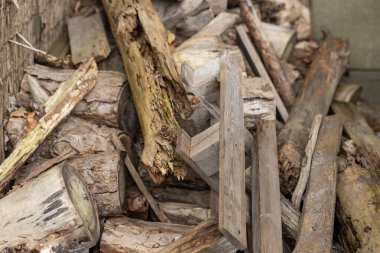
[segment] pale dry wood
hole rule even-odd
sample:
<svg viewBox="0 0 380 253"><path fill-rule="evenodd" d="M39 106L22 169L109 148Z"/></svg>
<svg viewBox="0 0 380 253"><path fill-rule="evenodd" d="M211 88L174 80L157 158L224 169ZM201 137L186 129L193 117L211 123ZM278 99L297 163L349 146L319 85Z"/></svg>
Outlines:
<svg viewBox="0 0 380 253"><path fill-rule="evenodd" d="M117 217L117 218L106 219L104 230L100 244L100 253L123 253L127 252L148 253L158 252L191 231L192 227L183 225L162 223L156 222L151 222L133 219L125 217Z"/></svg>
<svg viewBox="0 0 380 253"><path fill-rule="evenodd" d="M362 86L357 84L340 84L337 88L334 95L334 101L343 102L347 102L356 103L359 99L362 92Z"/></svg>
<svg viewBox="0 0 380 253"><path fill-rule="evenodd" d="M1 252L8 252L13 249L22 249L26 252L30 252L39 251L40 247L47 246L54 247L58 252L71 251L77 251L90 248L95 245L98 240L100 235L100 231L97 212L86 186L75 169L67 165L61 164L42 174L29 182L21 188L13 192L0 200L1 209L0 214L2 218L0 222L2 228L0 232L0 239L1 243L0 248Z"/></svg>
<svg viewBox="0 0 380 253"><path fill-rule="evenodd" d="M287 77L278 56L277 55L269 41L267 40L266 36L261 27L261 23L258 17L255 12L251 10L246 1L240 1L241 14L246 25L248 29L250 37L255 44L258 49L262 59L273 82L279 92L279 94L283 100L286 107L290 109L293 104L295 99L295 95L292 86Z"/></svg>
<svg viewBox="0 0 380 253"><path fill-rule="evenodd" d="M178 178L185 177L186 169L181 162L176 159L174 144L179 128L174 116L174 110L185 117L192 111L184 89L180 81L180 77L170 51L166 38L166 32L150 0L130 1L115 1L103 0L103 5L119 50L121 54L136 108L144 138L144 147L141 157L142 162L154 182L159 183L163 182L168 174L173 174ZM140 33L133 33L138 27L142 28Z"/></svg>
<svg viewBox="0 0 380 253"><path fill-rule="evenodd" d="M238 25L236 28L239 40L240 45L248 61L250 66L254 71L256 75L261 77L268 82L272 89L274 93L276 105L278 111L282 118L285 123L288 118L288 112L285 106L268 73L257 52L249 38L244 25Z"/></svg>
<svg viewBox="0 0 380 253"><path fill-rule="evenodd" d="M210 9L206 9L195 15L185 17L177 23L176 28L176 34L184 37L187 38L191 37L193 35L198 32L208 24L214 17L213 13Z"/></svg>
<svg viewBox="0 0 380 253"><path fill-rule="evenodd" d="M332 102L335 90L341 77L345 71L348 64L348 42L340 38L328 36L322 43L306 76L305 81L299 92L295 103L290 113L289 118L279 133L278 137L281 189L282 193L289 194L293 192L297 184L304 154L308 139L308 135L313 118L318 114L326 115Z"/></svg>
<svg viewBox="0 0 380 253"><path fill-rule="evenodd" d="M165 213L172 223L178 224L191 225L196 225L206 220L211 217L211 210L208 208L204 208L197 205L187 203L173 202L158 202L158 205L162 212Z"/></svg>
<svg viewBox="0 0 380 253"><path fill-rule="evenodd" d="M308 189L306 195L301 217L300 231L294 253L319 252L323 253L332 251L333 235L336 198L337 172L338 172L337 155L339 151L340 144L343 125L340 117L335 115L325 117L322 123L314 154L312 160L312 164Z"/></svg>
<svg viewBox="0 0 380 253"><path fill-rule="evenodd" d="M101 15L98 13L95 14L90 16L76 16L71 18L67 20L68 33L70 40L70 45L72 60L75 65L79 63L88 58L93 57L97 61L103 60L109 55L111 51L107 38Z"/></svg>
<svg viewBox="0 0 380 253"><path fill-rule="evenodd" d="M222 12L226 11L227 8L228 0L207 0L209 7L212 11L214 15L217 15L221 13Z"/></svg>
<svg viewBox="0 0 380 253"><path fill-rule="evenodd" d="M225 30L233 25L236 21L238 17L234 14L223 12L222 12L213 19L210 23L197 33L191 37L188 41L190 41L193 39L205 37L209 37L220 36ZM184 42L184 46L185 44L189 42Z"/></svg>
<svg viewBox="0 0 380 253"><path fill-rule="evenodd" d="M305 155L302 161L302 165L299 179L296 187L293 193L292 198L292 203L295 207L299 209L302 199L305 190L309 179L312 158L317 140L319 131L322 121L322 115L318 113L314 118L310 128L309 139L305 149Z"/></svg>
<svg viewBox="0 0 380 253"><path fill-rule="evenodd" d="M281 210L280 197L279 174L277 158L277 149L275 121L268 121L263 120L257 128L252 156L252 177L251 181L252 207L252 238L253 252L265 252L282 253L282 247Z"/></svg>
<svg viewBox="0 0 380 253"><path fill-rule="evenodd" d="M16 148L4 162L0 165L0 188L3 188L12 178L17 172L22 165L37 148L38 146L48 135L72 110L79 101L95 86L98 73L96 64L94 59L90 59L81 65L78 70L74 73L71 79L61 84L57 91L46 101L46 113L44 117L40 119L38 125L19 142Z"/></svg>
<svg viewBox="0 0 380 253"><path fill-rule="evenodd" d="M219 229L237 248L242 250L247 247L246 230L246 216L247 210L245 198L245 153L243 136L244 126L243 104L241 87L242 83L242 69L238 61L238 53L226 51L222 56L221 60L220 81L221 90L220 91L220 97L221 111L219 129L219 220L218 225Z"/></svg>
<svg viewBox="0 0 380 253"><path fill-rule="evenodd" d="M333 111L343 119L343 123L345 131L354 142L358 146L363 148L369 152L380 152L380 141L363 116L358 110L356 106L352 103L338 102L333 102L332 107Z"/></svg>

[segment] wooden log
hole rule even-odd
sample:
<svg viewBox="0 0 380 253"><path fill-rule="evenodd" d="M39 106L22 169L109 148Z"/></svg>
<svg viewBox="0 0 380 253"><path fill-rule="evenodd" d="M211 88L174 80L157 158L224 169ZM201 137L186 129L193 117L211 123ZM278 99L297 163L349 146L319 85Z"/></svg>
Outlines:
<svg viewBox="0 0 380 253"><path fill-rule="evenodd" d="M214 15L217 15L221 13L222 12L226 11L227 7L228 0L207 0L209 7L212 11Z"/></svg>
<svg viewBox="0 0 380 253"><path fill-rule="evenodd" d="M274 93L276 105L278 111L284 121L288 120L288 112L283 102L272 81L270 77L250 39L245 29L246 27L243 25L238 25L236 28L238 36L240 46L250 66L255 73L255 75L259 76L263 78L268 82L272 89Z"/></svg>
<svg viewBox="0 0 380 253"><path fill-rule="evenodd" d="M380 152L380 141L375 134L368 124L365 119L360 113L354 104L341 102L333 102L332 107L333 111L343 119L343 124L345 131L354 142L358 146L363 148L369 152Z"/></svg>
<svg viewBox="0 0 380 253"><path fill-rule="evenodd" d="M159 202L158 205L159 207L172 222L176 224L192 225L196 225L210 218L211 216L211 210L207 208L203 208L199 206L193 204L174 202Z"/></svg>
<svg viewBox="0 0 380 253"><path fill-rule="evenodd" d="M221 90L220 94L221 112L219 131L219 220L218 224L219 230L234 245L241 250L247 248L246 229L246 216L247 210L245 198L245 156L243 135L244 127L244 123L243 104L241 88L242 82L242 71L237 58L239 54L232 52L225 52L222 57L221 61L220 80Z"/></svg>
<svg viewBox="0 0 380 253"><path fill-rule="evenodd" d="M77 172L71 166L63 164L55 167L44 173L21 188L13 192L0 200L1 209L0 214L2 218L0 222L2 229L0 232L0 239L1 243L0 248L1 252L10 252L6 250L19 249L17 252L31 252L38 251L41 247L46 246L53 247L56 252L65 252L82 250L94 246L98 240L100 235L100 231L97 213L96 209L93 204L92 198Z"/></svg>
<svg viewBox="0 0 380 253"><path fill-rule="evenodd" d="M149 212L149 204L146 199L146 198L141 192L136 185L127 188L126 191L126 209L128 217L137 219L142 220L148 220Z"/></svg>
<svg viewBox="0 0 380 253"><path fill-rule="evenodd" d="M132 219L125 217L119 217L106 220L100 244L100 253L123 253L127 252L146 253L159 252L175 241L191 231L192 227L183 225L159 223L160 222L150 222Z"/></svg>
<svg viewBox="0 0 380 253"><path fill-rule="evenodd" d="M185 17L177 23L175 33L183 37L188 38L200 31L203 28L215 17L210 9L206 9L195 15Z"/></svg>
<svg viewBox="0 0 380 253"><path fill-rule="evenodd" d="M370 126L376 133L380 132L380 103L368 103L370 102L363 100L365 99L360 99L357 103L357 107L360 112L365 118L367 122Z"/></svg>
<svg viewBox="0 0 380 253"><path fill-rule="evenodd" d="M61 84L59 88L46 102L46 114L39 122L36 127L23 138L19 143L16 148L0 166L0 188L3 188L14 176L22 165L37 148L38 146L49 134L72 110L75 106L95 85L97 77L97 67L94 59L90 59L81 65L74 73L71 79Z"/></svg>
<svg viewBox="0 0 380 253"><path fill-rule="evenodd" d="M321 45L317 54L307 74L304 84L301 89L287 121L281 130L278 135L281 189L282 193L287 194L292 193L297 183L299 177L302 160L308 139L308 135L313 118L318 114L326 115L330 106L335 90L340 78L346 69L348 58L348 42L339 38L328 37Z"/></svg>
<svg viewBox="0 0 380 253"><path fill-rule="evenodd" d="M253 252L282 252L281 208L280 199L280 193L279 178L277 156L277 147L276 138L275 121L262 121L258 127L256 133L252 157L254 157L252 164L251 195L252 193L252 238Z"/></svg>
<svg viewBox="0 0 380 253"><path fill-rule="evenodd" d="M337 88L334 95L334 101L343 102L350 102L355 103L359 100L362 90L362 86L361 86L357 84L340 84Z"/></svg>
<svg viewBox="0 0 380 253"><path fill-rule="evenodd" d="M70 39L70 45L72 60L75 65L90 57L94 57L96 61L104 60L109 55L111 51L107 38L101 15L98 13L95 14L90 16L77 16L67 19L68 34Z"/></svg>
<svg viewBox="0 0 380 253"><path fill-rule="evenodd" d="M290 108L294 102L295 96L292 85L287 78L284 70L278 57L271 44L270 44L261 28L261 23L255 12L250 9L246 1L240 1L241 14L245 23L247 27L251 38L259 50L260 54L267 69L274 84L279 92L280 95L283 100L286 107Z"/></svg>
<svg viewBox="0 0 380 253"><path fill-rule="evenodd" d="M315 252L331 252L332 248L336 197L337 170L337 155L339 151L342 129L342 120L337 116L328 116L323 120L313 157L309 184L301 217L300 231L294 253Z"/></svg>

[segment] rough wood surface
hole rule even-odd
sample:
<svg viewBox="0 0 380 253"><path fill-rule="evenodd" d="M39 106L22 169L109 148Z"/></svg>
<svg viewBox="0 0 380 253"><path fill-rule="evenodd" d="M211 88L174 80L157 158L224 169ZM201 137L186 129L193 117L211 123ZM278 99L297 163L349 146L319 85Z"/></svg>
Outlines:
<svg viewBox="0 0 380 253"><path fill-rule="evenodd" d="M220 82L221 89L220 94L221 113L219 131L219 221L218 223L219 229L237 248L242 250L247 247L246 230L246 216L247 210L245 198L245 153L243 136L244 126L243 101L241 88L242 82L242 70L237 59L237 53L233 52L225 52L221 59Z"/></svg>
<svg viewBox="0 0 380 253"><path fill-rule="evenodd" d="M175 159L175 139L179 128L174 116L174 110L186 117L192 111L184 89L180 81L180 77L170 52L166 37L166 32L150 0L130 1L115 1L103 0L103 5L108 17L109 22L118 47L123 59L125 69L132 93L144 138L144 147L141 160L155 183L164 182L166 174L171 173L180 178L185 176L186 170L180 161Z"/></svg>
<svg viewBox="0 0 380 253"><path fill-rule="evenodd" d="M361 95L363 86L356 84L340 84L337 88L334 95L334 101L343 102L347 102L356 103L359 99Z"/></svg>
<svg viewBox="0 0 380 253"><path fill-rule="evenodd" d="M28 183L23 187L13 192L0 200L1 209L0 214L2 218L0 222L2 228L0 232L0 252L14 252L9 250L15 249L15 252L31 252L38 251L45 246L49 246L55 248L57 252L66 252L87 249L95 245L98 240L100 235L100 231L97 212L93 204L92 198L77 172L71 167L67 165L59 165L42 174Z"/></svg>
<svg viewBox="0 0 380 253"><path fill-rule="evenodd" d="M324 118L322 124L312 160L312 164L308 189L306 195L301 217L300 231L294 253L315 252L332 252L336 194L337 174L338 170L337 157L339 150L343 125L339 116L329 116Z"/></svg>
<svg viewBox="0 0 380 253"><path fill-rule="evenodd" d="M367 101L364 99L360 99L357 103L357 107L361 114L363 115L370 126L376 133L380 132L380 103L371 103Z"/></svg>
<svg viewBox="0 0 380 253"><path fill-rule="evenodd" d="M279 59L271 44L267 39L261 27L261 23L255 11L252 11L248 5L247 1L240 1L241 14L245 23L247 27L251 38L254 42L257 47L259 51L263 61L270 75L272 80L280 95L283 100L286 107L290 108L294 102L295 96L292 86L287 77Z"/></svg>
<svg viewBox="0 0 380 253"><path fill-rule="evenodd" d="M348 44L345 40L328 36L321 45L305 78L305 82L300 91L287 121L281 130L278 135L279 156L280 168L281 191L285 194L292 193L297 183L299 176L306 145L308 140L308 135L313 118L318 114L326 115L330 106L337 85L348 64Z"/></svg>
<svg viewBox="0 0 380 253"><path fill-rule="evenodd" d="M150 222L132 219L125 217L117 217L117 218L106 219L104 230L100 244L100 253L123 253L127 252L144 253L148 253L159 252L175 241L191 231L192 227L183 225L159 223L157 222Z"/></svg>
<svg viewBox="0 0 380 253"><path fill-rule="evenodd" d="M95 86L98 73L96 64L93 58L84 63L77 69L69 80L61 84L57 91L47 100L45 108L46 112L45 116L41 118L36 127L23 138L18 144L16 148L4 162L0 166L0 188L3 188L12 178L17 172L22 165L37 148L38 146L48 135L72 110L79 101Z"/></svg>
<svg viewBox="0 0 380 253"><path fill-rule="evenodd" d="M339 102L333 102L332 107L333 111L343 119L343 124L345 131L354 142L358 146L363 148L369 152L380 152L380 141L366 121L362 114L360 113L355 105L351 103Z"/></svg>
<svg viewBox="0 0 380 253"><path fill-rule="evenodd" d="M196 225L206 220L211 217L211 213L210 209L201 207L193 204L174 202L159 202L158 204L159 208L163 211L172 222L176 224L192 225Z"/></svg>
<svg viewBox="0 0 380 253"><path fill-rule="evenodd" d="M282 253L282 247L281 211L280 200L280 193L279 178L277 156L277 147L276 136L275 121L262 121L259 125L256 133L252 157L255 157L252 161L251 187L252 201L252 238L253 252L265 252Z"/></svg>
<svg viewBox="0 0 380 253"><path fill-rule="evenodd" d="M110 54L111 50L107 40L106 34L101 16L98 12L96 14L89 16L75 16L67 20L67 24L70 41L70 45L72 60L74 64L77 64L88 58L93 57L97 61L103 60Z"/></svg>
<svg viewBox="0 0 380 253"><path fill-rule="evenodd" d="M275 25L271 23L269 23L261 22L261 27L268 40L271 44L272 45L274 50L280 59L286 61L289 57L295 45L297 40L296 33L294 30L281 26Z"/></svg>

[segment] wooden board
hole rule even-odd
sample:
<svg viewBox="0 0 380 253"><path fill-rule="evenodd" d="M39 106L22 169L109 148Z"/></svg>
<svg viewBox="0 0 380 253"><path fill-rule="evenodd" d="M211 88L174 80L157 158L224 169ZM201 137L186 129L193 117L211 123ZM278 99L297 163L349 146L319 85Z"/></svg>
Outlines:
<svg viewBox="0 0 380 253"><path fill-rule="evenodd" d="M221 112L219 131L219 229L237 248L242 250L246 248L247 244L246 237L246 215L245 186L244 137L243 133L244 129L244 125L243 104L241 88L242 80L242 71L237 58L239 53L231 52L225 52L221 59L221 67L220 76L221 92L220 96Z"/></svg>
<svg viewBox="0 0 380 253"><path fill-rule="evenodd" d="M339 151L343 124L339 116L329 116L323 119L313 157L310 177L302 214L301 218L300 231L294 253L302 253L307 252L314 253L329 253L332 249L336 197L337 175L337 155Z"/></svg>

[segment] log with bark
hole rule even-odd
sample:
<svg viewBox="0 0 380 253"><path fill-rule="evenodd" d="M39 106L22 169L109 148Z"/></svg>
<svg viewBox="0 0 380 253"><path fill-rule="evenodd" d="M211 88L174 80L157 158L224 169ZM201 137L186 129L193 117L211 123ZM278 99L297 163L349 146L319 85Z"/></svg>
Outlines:
<svg viewBox="0 0 380 253"><path fill-rule="evenodd" d="M348 60L348 44L345 40L328 36L322 44L305 78L305 82L300 91L290 113L289 118L279 133L278 138L281 188L282 193L287 194L291 194L296 186L299 176L306 145L308 140L308 136L313 118L318 114L326 115L332 101L335 90L339 81L347 66Z"/></svg>
<svg viewBox="0 0 380 253"><path fill-rule="evenodd" d="M0 200L1 207L0 212L1 219L0 224L2 228L0 232L0 252L14 252L8 251L13 249L17 252L37 252L44 247L52 247L57 252L69 252L87 249L95 245L99 238L100 234L100 230L97 212L86 186L79 175L74 168L66 164L61 164L40 175L21 188L16 190Z"/></svg>
<svg viewBox="0 0 380 253"><path fill-rule="evenodd" d="M155 183L162 183L165 179L165 175L171 173L180 178L185 177L186 171L184 166L175 156L175 139L179 128L173 112L180 113L184 118L192 111L184 89L180 81L180 77L170 52L165 29L158 16L150 0L130 1L118 1L102 0L114 37L121 54L136 108L144 138L144 148L141 160Z"/></svg>

